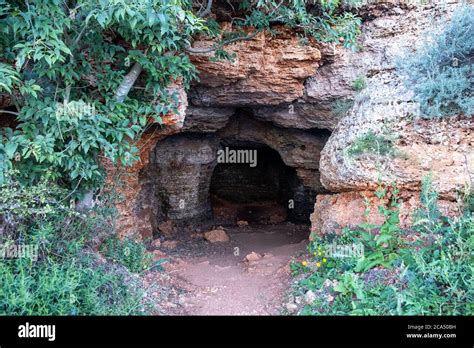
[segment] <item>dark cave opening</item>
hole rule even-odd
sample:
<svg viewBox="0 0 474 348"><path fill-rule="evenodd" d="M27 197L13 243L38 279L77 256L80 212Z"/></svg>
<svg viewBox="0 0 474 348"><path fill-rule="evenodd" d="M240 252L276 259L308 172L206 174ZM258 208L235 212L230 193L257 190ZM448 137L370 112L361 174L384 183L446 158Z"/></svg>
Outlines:
<svg viewBox="0 0 474 348"><path fill-rule="evenodd" d="M305 132L297 130L278 128L269 123L257 121L248 117L233 117L220 131L207 133L191 132L184 132L167 137L156 144L150 156L150 162L139 175L142 187L140 199L140 214L148 217L153 230L159 233L162 224L171 220L174 225L187 227L194 226L233 226L241 220L253 225L278 224L288 222L299 224L310 224L310 216L313 212L317 193L325 192L319 181L319 155L327 138L326 132Z"/></svg>
<svg viewBox="0 0 474 348"><path fill-rule="evenodd" d="M311 211L314 200L310 192L300 192L305 189L297 177L296 170L286 165L278 152L267 146L256 143L231 146L224 146L220 151L221 158L215 168L211 180L210 191L213 214L215 220L225 222L244 220L250 223L272 224L287 221L305 223L309 221L309 214L305 210ZM303 207L306 203L310 206Z"/></svg>

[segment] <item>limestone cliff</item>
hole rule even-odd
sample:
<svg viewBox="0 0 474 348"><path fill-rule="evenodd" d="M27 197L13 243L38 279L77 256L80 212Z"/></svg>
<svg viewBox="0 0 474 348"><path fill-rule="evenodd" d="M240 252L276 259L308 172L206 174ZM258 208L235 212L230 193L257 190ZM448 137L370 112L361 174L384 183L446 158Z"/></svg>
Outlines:
<svg viewBox="0 0 474 348"><path fill-rule="evenodd" d="M330 81L340 86L340 78L354 67L364 73L367 87L356 96L354 105L345 117L341 119L321 153L320 171L322 185L332 192L342 192L327 196L318 196L312 220L314 233L326 233L332 231L340 231L341 226L354 225L363 221L363 197L372 196L380 181L386 183L395 183L402 192L402 223L408 225L411 221L410 213L419 205L418 197L422 178L431 173L434 189L440 193L441 205L451 212L456 212L456 199L471 188L474 169L474 123L472 117L454 117L435 120L421 120L416 118L418 107L411 90L402 84L394 69L394 59L408 50L416 49L422 39L422 33L428 30L435 30L449 18L457 4L419 7L409 11L399 11L376 18L364 25L361 53L343 53L344 59L335 63L333 71L330 65L325 68ZM373 134L379 139L386 139L391 148L389 154L365 153L351 157L349 149L367 134ZM376 212L369 217L370 222L380 222L381 217ZM350 214L342 207L350 207Z"/></svg>
<svg viewBox="0 0 474 348"><path fill-rule="evenodd" d="M468 188L473 174L473 119L457 117L435 121L414 120L413 115L417 107L411 91L402 84L394 68L394 59L407 51L416 49L426 30L436 28L445 23L458 4L454 2L443 5L409 6L399 2L363 6L358 11L364 20L359 51L353 52L337 44L324 44L311 41L303 45L294 34L281 28L276 36L260 33L250 40L230 45L226 50L237 55L235 61L209 61L210 54L193 55L192 60L199 72L200 80L192 85L186 96L182 91L180 115L168 115L164 122L173 127L155 128L140 140L140 161L123 175L125 185L118 190L126 197L119 207L122 217L118 226L124 234L137 234L147 238L158 231L160 224L169 220L195 221L210 215L209 185L216 163L215 152L224 145L237 146L264 145L278 152L284 164L295 171L293 190L301 209L316 202L311 220L313 233L328 233L364 221L364 203L366 199L376 205L380 203L373 194L379 181L395 182L401 190L401 215L403 224L409 225L411 212L417 207L421 179L429 173L433 175L434 188L441 193L441 207L448 212L456 211L456 197ZM389 136L392 149L389 157L368 152L351 157L347 150L369 131L379 137ZM380 222L381 218L374 209L369 218L373 222ZM209 41L197 40L193 47L208 47ZM355 84L358 79L367 85L360 92ZM187 209L183 211L179 209L180 202L185 202Z"/></svg>

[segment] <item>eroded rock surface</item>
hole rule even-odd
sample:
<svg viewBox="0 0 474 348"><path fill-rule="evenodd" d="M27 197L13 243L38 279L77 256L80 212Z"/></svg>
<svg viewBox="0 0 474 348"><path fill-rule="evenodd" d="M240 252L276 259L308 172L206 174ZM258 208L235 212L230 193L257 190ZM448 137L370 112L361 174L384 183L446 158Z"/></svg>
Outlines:
<svg viewBox="0 0 474 348"><path fill-rule="evenodd" d="M339 232L341 226L355 225L364 221L362 195L371 196L380 183L395 183L403 194L401 210L402 224L406 226L412 222L411 213L418 205L422 179L428 175L432 175L433 189L440 193L440 204L448 214L457 210L454 201L471 187L474 170L474 124L472 116L425 120L418 119L419 109L412 92L404 86L394 70L395 58L417 46L422 38L422 32L435 28L447 20L456 6L452 4L444 6L426 6L413 11L404 11L403 15L385 15L366 24L364 31L364 47L368 48L355 56L360 55L365 66L354 65L354 71L365 71L366 87L356 96L354 105L347 115L341 119L321 153L320 169L322 186L333 192L342 192L335 195L318 197L312 219L312 230L317 233ZM333 64L334 71L320 69L318 73L325 76L329 84L341 85L338 81L339 77L352 73L354 61L353 53L344 52L346 58ZM379 143L387 141L388 153L364 150L357 154L351 153L350 149L359 144L368 134L375 134ZM308 83L308 96L320 100L326 92L313 86L315 79ZM376 213L368 219L374 223L381 223L381 217ZM342 93L344 87L336 90Z"/></svg>
<svg viewBox="0 0 474 348"><path fill-rule="evenodd" d="M321 58L321 54L318 48L312 44L304 46L299 43L298 39L294 34L283 28L278 28L279 33L275 38L267 33L259 33L252 40L238 42L226 47L227 52L236 54L235 62L231 62L222 60L217 62L209 61L213 53L200 54L192 56L192 61L199 71L200 80L192 90L190 95L192 104L202 106L237 106L260 105L274 105L286 102L290 102L304 95L304 81L315 73ZM194 43L194 47L207 47L213 44L212 41L201 40ZM222 25L230 30L229 24Z"/></svg>
<svg viewBox="0 0 474 348"><path fill-rule="evenodd" d="M104 161L104 166L107 172L107 185L109 189L115 190L117 194L122 197L116 204L118 212L118 217L116 225L120 236L128 235L140 239L152 238L153 229L150 218L150 206L143 206L140 200L139 194L143 188L143 184L140 177L140 173L149 164L150 158L150 153L158 141L172 134L179 132L183 125L187 106L188 106L187 95L182 86L178 84L173 84L170 88L171 92L176 92L179 104L178 103L177 112L168 114L163 117L163 126L153 125L149 131L143 134L136 144L139 151L139 160L129 167L125 167L113 165L110 161Z"/></svg>
<svg viewBox="0 0 474 348"><path fill-rule="evenodd" d="M125 199L118 206L121 213L118 228L148 236L160 232L158 225L165 221L191 220L209 215L209 185L215 163L215 155L220 146L252 145L267 146L278 152L283 162L296 173L290 185L295 202L306 207L314 203L315 195L319 194L312 228L322 233L359 220L362 204L360 193L372 194L380 181L397 183L410 207L419 193L421 178L432 172L434 187L445 201L455 201L458 192L464 190L473 174L473 118L458 118L413 122L412 115L416 110L412 93L402 85L394 70L394 58L416 47L422 39L421 33L447 20L456 4L451 3L444 6L429 5L415 8L400 4L382 4L365 6L358 11L364 19L359 50L355 52L345 49L340 45L311 42L303 46L294 34L282 29L276 37L261 33L251 40L236 43L226 48L237 56L235 62L224 61L212 62L208 54L194 55L192 59L200 73L200 81L192 86L186 101L182 101L179 115L165 117L166 128L149 131L139 142L140 161L131 168L125 168L124 185L120 190ZM372 153L349 156L348 149L370 130L378 136L395 135L393 156L382 156ZM354 85L355 80L364 81L366 86L360 93ZM193 43L193 47L206 47L212 42L199 40ZM309 212L298 210L299 218L307 216ZM179 208L183 200L186 208ZM333 196L320 194L337 193Z"/></svg>
<svg viewBox="0 0 474 348"><path fill-rule="evenodd" d="M317 235L334 234L340 234L344 227L354 228L361 224L366 223L380 225L384 222L385 218L378 210L378 206L389 206L390 195L381 199L375 196L374 191L366 190L340 193L327 195L323 194L317 196L314 211L310 218L312 223L310 239L314 238ZM413 192L404 192L398 197L400 225L403 228L408 228L413 223L414 213L421 205L418 194L413 194ZM459 204L455 202L444 200L438 202L441 213L449 216L455 215Z"/></svg>
<svg viewBox="0 0 474 348"><path fill-rule="evenodd" d="M141 192L144 202L149 202L150 209L154 209L151 215L158 222L164 219L179 222L183 220L189 221L202 219L211 216L211 210L209 192L210 178L216 164L217 146L215 137L209 136L201 137L184 133L166 138L155 146L149 165L143 173L142 182L145 187Z"/></svg>
<svg viewBox="0 0 474 348"><path fill-rule="evenodd" d="M414 121L403 111L396 113L397 106L379 104L375 105L367 103L363 105L343 121L328 142L322 153L321 164L321 181L326 188L332 191L341 191L375 189L379 181L388 182L396 182L399 188L405 190L419 190L422 179L431 173L434 188L445 198L453 200L469 186L474 168L474 123L472 118L454 117L442 120ZM381 137L396 136L393 145L394 154L389 156L367 153L352 157L346 150L370 131ZM411 108L407 100L404 106ZM398 106L403 107L403 102L399 102ZM375 95L375 90L372 94L372 102Z"/></svg>

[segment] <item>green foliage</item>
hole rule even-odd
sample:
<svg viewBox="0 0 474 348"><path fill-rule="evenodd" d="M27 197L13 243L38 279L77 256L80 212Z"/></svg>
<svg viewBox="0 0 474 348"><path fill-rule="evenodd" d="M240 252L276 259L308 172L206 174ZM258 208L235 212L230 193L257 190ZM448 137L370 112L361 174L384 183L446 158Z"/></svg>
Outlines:
<svg viewBox="0 0 474 348"><path fill-rule="evenodd" d="M422 190L420 194L420 200L423 206L417 210L415 216L415 223L414 225L417 230L423 233L430 233L435 231L439 229L442 225L446 223L439 210L438 205L438 196L437 192L432 189L432 175L430 174L423 178L422 183Z"/></svg>
<svg viewBox="0 0 474 348"><path fill-rule="evenodd" d="M364 77L362 76L358 76L352 83L352 87L355 91L359 91L363 90L366 86L366 81Z"/></svg>
<svg viewBox="0 0 474 348"><path fill-rule="evenodd" d="M420 104L421 117L430 118L448 116L458 114L470 116L474 114L473 76L474 58L474 28L472 24L474 20L474 7L466 6L457 10L443 31L439 33L433 33L427 37L424 43L418 51L399 59L397 66L406 83L407 87L413 89Z"/></svg>
<svg viewBox="0 0 474 348"><path fill-rule="evenodd" d="M106 203L92 211L80 213L68 207L70 194L47 179L47 174L35 185L22 186L15 177L7 175L6 184L0 185L0 244L4 246L21 245L36 249L35 257L0 259L0 315L125 315L142 313L140 292L132 287L126 273L109 267L97 261L92 252L92 237L100 238L113 232L112 222L115 217L114 210L110 203Z"/></svg>
<svg viewBox="0 0 474 348"><path fill-rule="evenodd" d="M332 289L341 296L353 296L360 300L364 298L364 295L362 291L362 285L358 275L351 272L345 272L342 276L337 284Z"/></svg>
<svg viewBox="0 0 474 348"><path fill-rule="evenodd" d="M376 154L382 156L393 156L395 153L393 146L393 140L386 136L377 135L376 133L371 130L354 139L356 140L351 144L347 150L347 153L351 156L359 156L365 153L369 153Z"/></svg>
<svg viewBox="0 0 474 348"><path fill-rule="evenodd" d="M398 189L393 188L390 204L388 208L382 205L378 207L379 212L385 219L381 226L366 224L358 226L363 229L351 231L351 235L357 240L362 241L364 246L364 256L359 259L354 270L357 272L366 272L374 267L381 266L388 268L392 267L393 263L398 257L398 251L400 247L400 242L397 238L400 232L399 223L399 204L397 200ZM376 193L379 199L385 198L387 193L386 189L379 189ZM372 229L377 229L376 234Z"/></svg>
<svg viewBox="0 0 474 348"><path fill-rule="evenodd" d="M4 16L0 17L0 26L2 30L0 64L1 88L12 93L18 112L19 127L13 131L5 130L2 139L1 155L3 160L0 165L2 175L13 166L20 168L27 180L35 182L47 167L66 188L86 188L99 186L103 179L101 157L109 158L115 164L130 165L136 158L137 150L133 143L142 133L151 118L160 124L162 115L174 110L177 97L169 94L169 84L181 78L186 86L197 75L186 54L168 54L187 46L190 36L205 30L205 23L191 12L191 4L187 1L152 1L146 5L141 1L85 1L60 3L56 1L29 2L21 3L1 0ZM131 65L139 63L146 72L140 81L141 88L132 90L124 102L117 102L117 91Z"/></svg>
<svg viewBox="0 0 474 348"><path fill-rule="evenodd" d="M0 62L0 92L6 92L11 93L13 88L15 84L19 82L19 75L17 71L15 70L10 66Z"/></svg>
<svg viewBox="0 0 474 348"><path fill-rule="evenodd" d="M147 254L143 243L139 243L129 239L120 240L115 236L107 239L101 246L101 252L108 258L125 266L132 272L137 273L149 268L151 263L151 256Z"/></svg>
<svg viewBox="0 0 474 348"><path fill-rule="evenodd" d="M123 277L83 258L77 262L71 258L61 262L49 261L44 261L37 265L28 260L20 259L4 261L0 262L0 276L2 283L0 290L0 314L5 315L128 315L141 313L140 306L140 297L127 286Z"/></svg>
<svg viewBox="0 0 474 348"><path fill-rule="evenodd" d="M92 183L100 183L103 178L103 172L99 162L101 154L110 159L115 163L120 159L123 166L132 163L136 158L136 148L130 143L130 139L134 139L143 128L138 124L131 124L131 119L123 114L123 110L96 110L94 105L88 105L81 101L74 101L67 104L55 104L53 100L47 98L24 106L18 118L20 125L8 138L8 144L12 144L14 149L6 153L7 159L12 160L16 157L22 158L16 166L27 180L35 182L47 170L53 175L53 179L61 180L65 183L78 183L82 180Z"/></svg>
<svg viewBox="0 0 474 348"><path fill-rule="evenodd" d="M323 1L315 3L297 0L285 4L271 0L240 3L246 15L235 19L233 32L223 32L217 22L211 18L202 18L190 0L143 1L101 0L20 2L0 0L0 29L0 89L12 94L18 114L19 127L14 130L3 130L0 152L0 183L5 172L13 167L20 168L25 181L36 182L46 169L65 187L77 189L76 194L103 183L102 158L110 159L114 164L129 165L137 158L134 142L147 127L149 119L161 124L161 116L176 110L177 97L170 94L170 84L181 80L186 87L198 75L189 58L190 43L196 35L206 35L219 41L209 49L216 52L212 59L234 59L224 49L224 45L246 38L244 29L251 26L255 32L266 30L275 33L274 24L281 24L321 41L342 41L348 47L354 46L361 21L348 12L343 11L338 1ZM139 67L136 81L129 82L128 75L132 68Z"/></svg>
<svg viewBox="0 0 474 348"><path fill-rule="evenodd" d="M335 101L332 105L332 112L336 115L340 117L344 116L352 107L354 105L354 101L349 99L344 99L346 100L339 100Z"/></svg>
<svg viewBox="0 0 474 348"><path fill-rule="evenodd" d="M325 266L315 269L306 266L300 270L299 279L295 285L294 294L300 296L310 289L317 294L314 302L304 307L300 314L308 315L474 315L473 263L474 247L474 217L467 208L462 216L455 218L442 217L436 204L437 194L431 189L430 178L425 178L421 195L422 207L416 214L412 230L404 231L399 227L397 195L395 187L391 191L390 207L380 206L379 210L385 217L384 223L379 226L363 224L354 230L345 230L343 235L327 235L313 241L310 250L326 250L331 243L363 243L365 252L362 258L331 258L323 253L328 260ZM386 189L381 189L378 194L381 199L390 192ZM418 237L413 239L407 239L407 232ZM319 261L320 255L316 254L315 262ZM304 261L307 265L313 261Z"/></svg>
<svg viewBox="0 0 474 348"><path fill-rule="evenodd" d="M312 2L301 0L294 0L285 4L274 0L264 0L258 1L253 9L250 1L243 1L240 5L241 9L246 9L250 12L240 24L243 26L250 26L259 29L270 29L272 23L279 22L290 28L295 29L302 30L307 37L312 37L319 41L327 42L342 41L345 47L353 49L357 49L357 38L360 33L360 28L361 20L349 12L339 11L341 4L339 1L326 1L324 0Z"/></svg>

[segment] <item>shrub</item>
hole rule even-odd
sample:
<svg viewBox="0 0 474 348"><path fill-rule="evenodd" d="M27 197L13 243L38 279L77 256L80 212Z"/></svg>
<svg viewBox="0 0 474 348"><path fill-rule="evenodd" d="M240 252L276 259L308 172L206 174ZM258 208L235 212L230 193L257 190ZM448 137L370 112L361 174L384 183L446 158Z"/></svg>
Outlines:
<svg viewBox="0 0 474 348"><path fill-rule="evenodd" d="M0 290L0 314L7 315L125 315L141 313L140 294L131 288L122 274L111 271L81 256L76 260L69 258L65 260L44 260L36 264L28 260L21 259L9 260L0 262L0 276L2 283Z"/></svg>
<svg viewBox="0 0 474 348"><path fill-rule="evenodd" d="M366 81L364 77L362 76L358 76L352 83L352 87L355 91L359 91L363 90L366 86Z"/></svg>
<svg viewBox="0 0 474 348"><path fill-rule="evenodd" d="M394 155L393 140L385 136L378 135L371 130L356 138L352 144L348 147L347 153L351 156L357 156L361 155L365 153L371 153L383 156L388 155Z"/></svg>
<svg viewBox="0 0 474 348"><path fill-rule="evenodd" d="M473 75L474 53L474 25L474 7L467 6L459 9L454 13L452 19L442 32L429 35L419 50L412 54L408 54L397 61L397 67L407 87L413 89L420 104L421 116L428 118L448 116L458 114L470 115L474 114Z"/></svg>
<svg viewBox="0 0 474 348"><path fill-rule="evenodd" d="M298 270L300 279L295 283L294 291L296 296L302 295L310 289L317 294L315 301L305 306L300 313L306 315L474 315L473 263L474 243L474 217L468 209L458 218L448 218L439 213L436 194L431 188L430 181L428 177L424 182L421 197L423 205L416 215L412 231L404 231L399 227L398 214L397 193L394 188L391 193L391 207L379 207L385 218L385 222L380 226L364 224L353 230L345 230L343 236L327 235L315 240L308 246L313 260L297 267L293 264L293 269ZM363 243L365 252L363 257L343 258L331 258L322 252L333 242L339 243ZM386 189L379 191L381 197L389 192ZM418 236L412 240L407 237L407 233ZM320 263L315 269L308 266ZM321 257L325 258L327 262L321 263Z"/></svg>
<svg viewBox="0 0 474 348"><path fill-rule="evenodd" d="M37 258L20 258L0 259L0 314L7 315L76 315L137 314L142 313L141 294L133 285L133 280L123 271L98 262L92 253L93 237L113 233L113 226L110 222L114 216L109 206L100 206L86 213L80 213L68 206L70 194L47 179L47 173L37 185L23 186L9 174L5 185L0 185L0 245L27 245L37 248Z"/></svg>
<svg viewBox="0 0 474 348"><path fill-rule="evenodd" d="M332 103L332 112L336 115L340 117L345 115L352 107L354 105L354 101L350 99L346 99L344 100L338 100Z"/></svg>
<svg viewBox="0 0 474 348"><path fill-rule="evenodd" d="M138 273L150 267L151 261L150 255L146 253L145 246L142 244L129 239L121 240L114 236L107 239L101 246L101 251L106 257L127 267L131 272Z"/></svg>

